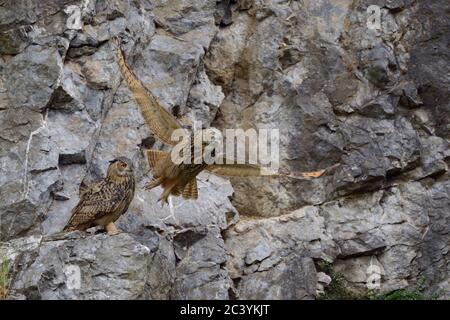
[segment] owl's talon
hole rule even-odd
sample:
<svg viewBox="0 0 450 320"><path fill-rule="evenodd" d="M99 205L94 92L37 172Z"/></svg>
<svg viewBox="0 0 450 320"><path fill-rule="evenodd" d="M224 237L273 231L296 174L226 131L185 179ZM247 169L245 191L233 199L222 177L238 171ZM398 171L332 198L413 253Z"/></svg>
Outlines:
<svg viewBox="0 0 450 320"><path fill-rule="evenodd" d="M163 195L163 196L160 197L157 201L157 203L161 202L162 208L163 208L165 204L168 204L169 206L168 197Z"/></svg>
<svg viewBox="0 0 450 320"><path fill-rule="evenodd" d="M152 189L158 186L162 183L163 179L161 178L157 178L152 180L143 187L147 190L148 190Z"/></svg>
<svg viewBox="0 0 450 320"><path fill-rule="evenodd" d="M164 206L164 201L162 201L162 198L160 198L157 200L157 204L161 203L159 204L161 204L161 208L165 207Z"/></svg>
<svg viewBox="0 0 450 320"><path fill-rule="evenodd" d="M143 187L147 190L151 190L153 187L154 189L154 187L151 182L149 183L148 183Z"/></svg>
<svg viewBox="0 0 450 320"><path fill-rule="evenodd" d="M106 232L107 230L107 234L112 236L113 235L117 235L119 232L117 228L116 227L113 222L108 223L105 227Z"/></svg>

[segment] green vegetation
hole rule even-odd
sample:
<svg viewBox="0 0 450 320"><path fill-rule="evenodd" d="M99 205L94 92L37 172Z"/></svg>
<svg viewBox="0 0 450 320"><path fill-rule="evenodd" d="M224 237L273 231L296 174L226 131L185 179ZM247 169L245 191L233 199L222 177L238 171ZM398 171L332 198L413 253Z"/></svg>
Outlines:
<svg viewBox="0 0 450 320"><path fill-rule="evenodd" d="M319 270L324 272L330 276L332 280L330 284L325 289L325 293L318 297L319 300L435 300L438 298L438 294L432 295L424 294L422 289L425 279L422 279L413 290L401 289L385 293L378 293L370 290L364 293L358 293L347 288L344 276L341 273L333 271L331 263L324 263L319 266Z"/></svg>
<svg viewBox="0 0 450 320"><path fill-rule="evenodd" d="M429 296L421 292L416 290L412 291L409 291L405 289L399 289L401 290L396 290L388 293L380 294L371 297L371 299L376 300L435 300L438 298L435 295Z"/></svg>
<svg viewBox="0 0 450 320"><path fill-rule="evenodd" d="M425 282L425 278L422 278L413 290L402 289L396 290L386 293L373 295L372 298L374 300L435 300L438 298L438 294L430 295L423 293L423 286Z"/></svg>
<svg viewBox="0 0 450 320"><path fill-rule="evenodd" d="M344 277L341 273L334 271L331 264L325 262L319 265L319 270L327 274L331 277L331 281L329 285L325 289L325 293L318 297L319 300L360 300L365 298L363 296L351 290L346 287L346 281Z"/></svg>
<svg viewBox="0 0 450 320"><path fill-rule="evenodd" d="M9 271L10 269L8 261L5 259L0 258L0 300L8 298L7 297L9 292L10 277Z"/></svg>

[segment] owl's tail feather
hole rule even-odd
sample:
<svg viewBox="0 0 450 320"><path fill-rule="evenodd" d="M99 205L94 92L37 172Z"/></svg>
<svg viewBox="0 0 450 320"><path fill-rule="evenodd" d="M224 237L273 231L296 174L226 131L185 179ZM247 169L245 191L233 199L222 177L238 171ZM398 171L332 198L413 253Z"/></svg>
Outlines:
<svg viewBox="0 0 450 320"><path fill-rule="evenodd" d="M180 195L185 199L197 199L198 197L198 191L197 182L196 178L194 178L183 187L183 186L178 185L172 188L170 192L170 195L175 196L180 196Z"/></svg>
<svg viewBox="0 0 450 320"><path fill-rule="evenodd" d="M182 193L183 198L188 199L196 199L198 198L198 194L197 179L195 178L193 178L185 187Z"/></svg>

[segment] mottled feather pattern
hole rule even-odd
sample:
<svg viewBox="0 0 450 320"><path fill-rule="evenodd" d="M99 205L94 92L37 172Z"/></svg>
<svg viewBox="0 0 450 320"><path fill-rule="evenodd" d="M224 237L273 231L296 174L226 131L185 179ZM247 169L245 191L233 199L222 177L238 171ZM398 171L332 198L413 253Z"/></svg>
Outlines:
<svg viewBox="0 0 450 320"><path fill-rule="evenodd" d="M119 45L116 46L116 52L119 68L121 73L141 110L142 116L157 137L165 143L169 145L176 145L176 142L172 141L171 136L174 130L183 128L176 120L159 102L157 98L148 90L134 74L126 63L123 53Z"/></svg>
<svg viewBox="0 0 450 320"><path fill-rule="evenodd" d="M146 189L151 189L161 185L164 190L160 200L167 202L168 195L183 195L183 197L195 199L198 197L197 190L196 177L201 171L205 169L215 174L219 175L240 177L269 176L287 177L304 180L310 180L321 176L328 170L324 170L313 172L298 172L294 173L287 170L275 171L271 172L262 167L256 165L228 163L213 165L208 165L204 163L196 164L193 160L191 164L176 164L171 161L169 154L161 151L153 150L147 152L149 165L153 173L154 178L150 183L146 185ZM157 138L166 144L173 146L177 145L177 142L171 140L171 136L174 130L182 128L178 122L158 101L145 87L133 73L125 60L123 53L120 48L120 44L116 42L116 54L120 71L135 99L147 124ZM194 133L191 133L191 160L195 158L193 142L196 140L192 138ZM207 144L202 144L203 149Z"/></svg>
<svg viewBox="0 0 450 320"><path fill-rule="evenodd" d="M287 177L302 180L309 180L318 178L328 172L340 165L338 164L322 170L309 172L292 172L286 169L269 173L271 172L263 172L262 167L256 165L244 164L228 164L214 164L205 166L202 168L217 175L229 177L251 177L264 176ZM157 150L148 150L149 160L151 168L156 168L159 161L171 161L166 158L170 156L170 153ZM162 173L172 177L179 174L179 168L174 168L170 167L169 171ZM190 165L185 165L181 164L180 166L185 166L180 170L189 170ZM222 161L226 163L226 159Z"/></svg>
<svg viewBox="0 0 450 320"><path fill-rule="evenodd" d="M160 160L168 157L170 153L166 152L157 150L147 150L147 158L149 163L149 167L152 169L156 167L156 165Z"/></svg>
<svg viewBox="0 0 450 320"><path fill-rule="evenodd" d="M185 187L182 194L183 198L188 199L197 199L198 197L198 190L196 177L189 182L188 183Z"/></svg>
<svg viewBox="0 0 450 320"><path fill-rule="evenodd" d="M215 164L208 166L207 170L215 174L223 176L237 176L241 177L248 176L261 176L262 174L261 167L247 164Z"/></svg>
<svg viewBox="0 0 450 320"><path fill-rule="evenodd" d="M112 163L108 169L108 173L106 178L99 182L93 183L89 185L82 185L83 190L80 194L80 199L78 203L72 211L71 217L64 230L66 231L79 230L83 230L96 225L105 225L105 222L113 222L118 219L121 215L125 213L134 196L135 188L135 181L130 160L122 160L130 163L130 169L124 173L118 174L117 164Z"/></svg>

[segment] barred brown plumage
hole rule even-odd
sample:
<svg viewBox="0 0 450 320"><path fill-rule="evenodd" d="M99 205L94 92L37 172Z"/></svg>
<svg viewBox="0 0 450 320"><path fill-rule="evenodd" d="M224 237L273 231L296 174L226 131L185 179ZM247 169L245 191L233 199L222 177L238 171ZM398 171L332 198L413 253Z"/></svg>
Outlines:
<svg viewBox="0 0 450 320"><path fill-rule="evenodd" d="M259 176L268 175L262 168L256 165L240 164L217 164L209 165L203 162L198 164L187 164L183 163L179 164L175 164L170 157L170 153L153 150L147 150L147 156L150 167L153 172L153 179L150 183L146 185L146 189L151 189L161 185L164 190L160 199L164 204L171 194L176 196L181 195L185 198L192 199L197 199L198 195L196 176L205 169L219 175L234 176L240 177L249 176ZM118 39L114 37L115 48L119 69L129 89L132 93L135 99L145 121L156 137L168 145L175 146L178 142L171 140L172 134L176 129L183 129L176 119L162 106L154 95L150 93L134 74L126 62L122 51ZM308 180L320 177L328 171L328 169L312 172L301 172L293 173L286 170L269 174L274 176ZM206 144L202 144L202 149L206 148Z"/></svg>
<svg viewBox="0 0 450 320"><path fill-rule="evenodd" d="M134 168L132 162L128 159L124 157L120 157L113 160L109 166L106 177L100 181L83 187L83 192L80 192L80 199L78 203L72 211L72 215L63 231L84 230L94 226L103 226L110 235L118 233L114 223L120 216L126 212L134 196L135 186Z"/></svg>
<svg viewBox="0 0 450 320"><path fill-rule="evenodd" d="M171 140L171 135L174 130L182 128L177 121L164 107L162 107L157 98L149 91L145 87L141 82L134 74L126 63L121 49L117 39L116 40L116 54L120 71L128 87L133 94L136 101L140 108L140 110L144 119L155 135L157 137L165 143L169 145L175 145L175 141Z"/></svg>

